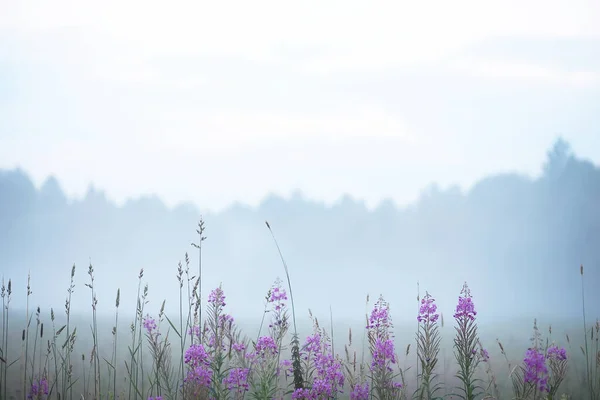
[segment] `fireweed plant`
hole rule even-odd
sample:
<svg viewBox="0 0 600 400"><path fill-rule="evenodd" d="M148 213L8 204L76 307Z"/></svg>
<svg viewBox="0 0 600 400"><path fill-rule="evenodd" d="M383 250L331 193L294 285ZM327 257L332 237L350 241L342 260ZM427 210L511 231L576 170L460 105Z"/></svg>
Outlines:
<svg viewBox="0 0 600 400"><path fill-rule="evenodd" d="M170 320L165 313L165 300L154 318L149 311L149 288L143 281L144 270L138 274L137 302L126 355L118 354L119 315L121 290L117 289L112 330L112 344L105 349L100 345L102 332L95 313L98 302L94 268L89 266L87 284L91 302L91 331L77 329L71 317L71 298L75 288L75 265L71 269L70 280L64 305L64 325L53 308L49 308L49 324L44 321L45 309L31 304L31 280L27 280L25 320L21 326L9 320L14 284L3 276L0 294L2 301L2 331L0 337L0 399L46 400L103 399L158 400L225 399L229 400L296 399L406 399L407 386L416 382L406 382L407 368L400 368L395 348L389 304L381 296L370 311L367 297L366 320L361 357L352 348L352 331L349 331L345 362L335 353L332 338L313 316L313 333L300 344L295 327L289 338L294 311L289 272L282 256L287 280L286 290L280 280L275 281L267 293L263 321L268 328L263 333L263 323L252 341L242 336L231 315L227 314L225 293L220 285L211 291L203 308L200 299L200 276L190 276L189 259L186 253L185 264L179 263L176 276L179 284L179 320ZM455 328L454 349L461 389L460 397L449 393L446 398L483 399L513 398L518 400L567 398L559 390L571 368L577 367L570 354L549 338L543 341L535 322L532 344L524 353L518 365L508 367L514 393L488 393L494 379L485 390L476 376L478 365L485 363L487 375L491 376L487 353L478 339L475 308L469 289L465 283L454 314ZM413 397L423 399L440 398L438 378L440 343L439 323L444 324L434 299L427 293L419 302L417 341L418 373ZM591 328L584 324L587 342L581 351L588 362L576 398L597 400L600 386L600 356L598 343L600 325L598 321ZM75 355L75 346L84 332L92 345ZM499 342L502 354L508 360L503 347ZM203 225L198 226L202 241ZM22 352L12 351L21 344ZM406 361L410 351L410 344L406 349Z"/></svg>
<svg viewBox="0 0 600 400"><path fill-rule="evenodd" d="M161 397L165 395L169 398L175 386L173 382L174 374L174 369L172 362L171 346L168 339L170 331L168 331L164 337L160 332L160 327L164 321L164 311L165 303L163 300L158 316L158 322L147 314L143 321L143 326L146 332L145 334L149 351L152 359L152 369L148 376L149 384L149 392Z"/></svg>
<svg viewBox="0 0 600 400"><path fill-rule="evenodd" d="M472 400L481 397L485 392L481 385L481 379L474 377L480 363L488 361L488 352L482 348L478 336L476 318L477 313L472 298L470 290L466 282L465 282L459 296L458 303L454 314L456 335L454 339L454 353L459 369L456 375L462 385L457 388L459 392L456 396L468 400Z"/></svg>
<svg viewBox="0 0 600 400"><path fill-rule="evenodd" d="M514 398L518 400L556 399L558 389L560 385L566 377L568 364L566 349L557 346L553 343L549 345L548 340L544 343L537 325L537 321L534 321L533 331L533 335L531 339L531 347L527 349L522 364L514 368L511 374L513 388Z"/></svg>
<svg viewBox="0 0 600 400"><path fill-rule="evenodd" d="M246 372L234 366L231 360L239 353L233 348L242 342L241 336L234 322L234 318L225 312L226 298L221 286L210 292L208 299L206 323L201 333L196 327L191 328L198 338L197 342L192 344L185 354L185 363L188 369L184 382L184 387L188 394L187 398L195 398L228 399L232 390L239 392L241 387L245 387Z"/></svg>
<svg viewBox="0 0 600 400"><path fill-rule="evenodd" d="M348 332L348 343L344 345L345 357L344 368L345 380L351 392L350 397L352 399L369 399L369 383L367 375L367 369L365 361L366 333L363 335L361 357L360 361L357 360L357 351L353 347L353 340L352 329L350 328ZM369 317L368 311L369 303L369 296L367 294L365 306L365 317L366 325L368 325Z"/></svg>
<svg viewBox="0 0 600 400"><path fill-rule="evenodd" d="M405 398L404 383L404 378L403 373L398 366L394 345L393 326L389 309L389 304L380 296L373 309L368 320L367 328L367 336L372 360L370 364L368 377L369 379L372 397L379 400L383 400ZM361 399L359 393L365 394L367 386L356 386L351 397L357 399ZM398 372L395 372L395 366Z"/></svg>
<svg viewBox="0 0 600 400"><path fill-rule="evenodd" d="M419 324L417 335L417 353L420 365L419 386L415 393L415 397L420 400L428 400L436 398L435 394L441 389L439 382L436 382L437 376L435 370L438 360L441 337L439 333L438 322L439 316L434 299L427 291L425 297L421 300L421 304L417 320Z"/></svg>
<svg viewBox="0 0 600 400"><path fill-rule="evenodd" d="M313 324L314 333L307 337L300 354L303 362L303 370L306 374L305 388L297 389L292 394L292 399L324 399L337 398L338 395L343 392L345 377L343 372L342 361L333 354L331 340L324 329L320 327L317 319L310 314Z"/></svg>
<svg viewBox="0 0 600 400"><path fill-rule="evenodd" d="M348 329L348 342L344 347L346 358L343 366L346 384L350 400L367 400L373 398L406 398L402 382L394 382L394 379L400 377L403 383L404 371L400 370L396 375L391 365L397 365L397 357L393 349L392 323L389 314L389 306L381 296L369 315L368 311L369 297L367 295L365 319L365 334L363 338L361 360L357 361L357 351L352 349L352 330ZM366 338L369 343L369 351L371 355L371 364L365 358ZM406 347L406 356L409 356L410 344Z"/></svg>
<svg viewBox="0 0 600 400"><path fill-rule="evenodd" d="M252 343L254 350L245 354L241 359L242 367L241 371L246 377L243 389L249 393L251 399L275 398L282 397L292 391L279 387L279 381L283 371L286 379L290 376L289 371L292 363L281 359L281 354L285 350L284 341L289 328L289 319L286 301L288 300L286 290L282 288L282 281L277 279L265 297L265 307L261 324L256 341ZM268 313L272 313L268 327L268 335L261 336L265 317ZM244 351L245 347L238 350Z"/></svg>

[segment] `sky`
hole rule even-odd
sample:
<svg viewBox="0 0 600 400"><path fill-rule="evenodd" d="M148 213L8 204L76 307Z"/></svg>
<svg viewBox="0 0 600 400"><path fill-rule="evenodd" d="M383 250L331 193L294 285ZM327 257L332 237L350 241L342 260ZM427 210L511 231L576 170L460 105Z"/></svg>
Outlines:
<svg viewBox="0 0 600 400"><path fill-rule="evenodd" d="M0 0L0 168L23 168L39 186L50 175L57 177L68 196L83 197L92 184L118 203L147 194L157 194L170 206L186 201L217 211L237 202L256 205L272 192L286 197L298 189L311 198L334 204L345 193L364 200L371 207L389 197L402 206L415 200L433 181L444 187L458 185L466 190L484 175L513 171L534 176L540 173L545 154L559 135L568 140L577 155L600 163L600 2L596 1L377 1L140 1L106 0L101 2Z"/></svg>

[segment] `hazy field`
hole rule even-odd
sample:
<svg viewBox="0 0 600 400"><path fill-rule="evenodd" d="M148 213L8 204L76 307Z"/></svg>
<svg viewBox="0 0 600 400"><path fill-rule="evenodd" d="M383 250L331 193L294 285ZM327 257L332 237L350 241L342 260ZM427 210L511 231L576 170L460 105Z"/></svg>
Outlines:
<svg viewBox="0 0 600 400"><path fill-rule="evenodd" d="M104 380L103 398L112 398L112 387L116 387L118 396L136 398L129 394L125 362L130 363L132 343L131 325L134 320L130 305L120 304L117 329L116 357L113 353L115 316L96 315L96 329L91 308L88 315L71 315L70 329L78 328L72 352L73 378L73 398L94 397L93 374L95 365L100 368L100 375ZM7 385L8 398L24 398L31 389L32 376L47 376L51 382L55 371L54 355L51 345L55 331L66 324L65 307L60 304L54 307L55 319L52 323L49 306L41 307L39 316L32 305L29 311L30 323L27 343L23 340L26 326L26 310L5 308L3 322L3 358L10 363L18 359L7 371L2 383ZM509 375L512 367L521 363L533 332L533 319L514 318L480 325L478 329L480 343L489 352L490 360L479 368L478 376L496 381L498 398L507 399L514 398ZM581 319L538 320L537 324L544 339L566 348L569 359L569 370L558 392L574 399L584 398L586 365L583 353L583 323ZM357 308L355 320L339 319L334 315L316 315L319 325L332 336L335 353L345 360L345 347L349 342L349 330L352 330L352 348L349 354L356 350L359 362L364 350L367 362L371 359L365 325L374 303L372 299L362 310ZM417 388L416 369L417 364L416 341L418 305L415 300L415 323L394 323L393 333L399 368L405 371L405 393L410 397ZM455 322L451 315L438 320L441 337L439 359L436 369L442 388L438 394L455 399L453 387L459 383L455 377L458 370L454 354ZM259 332L263 310L257 310L256 316L233 315L236 325L247 338L255 341L258 336L268 334L265 327ZM173 365L179 365L181 353L180 341L165 317L158 329L171 343ZM308 310L296 310L300 344L315 331ZM152 369L152 358L149 345L144 337L142 364L147 374ZM99 365L93 363L93 330L97 331L97 346L100 357ZM163 300L150 296L144 301L151 306L146 310L157 310ZM597 352L598 339L597 328L588 341L589 346ZM28 354L27 383L22 383L25 375L23 362L26 349ZM288 348L281 353L288 357L291 334L287 334L282 343ZM178 330L179 315L166 315ZM56 342L59 348L65 343L65 335L63 331ZM153 396L146 381L144 397ZM280 378L280 385L291 385L291 381ZM394 303L390 304L390 314L394 320ZM187 300L184 295L184 315L187 315ZM598 363L592 363L597 380ZM108 382L112 376L118 377L116 384ZM588 318L588 329L597 321ZM116 375L110 364L116 359ZM498 341L502 344L507 356L502 354ZM348 398L347 390L337 398ZM50 391L50 397L57 398L57 394ZM267 322L270 314L265 314ZM477 297L472 300L477 304ZM44 331L40 332L43 323Z"/></svg>

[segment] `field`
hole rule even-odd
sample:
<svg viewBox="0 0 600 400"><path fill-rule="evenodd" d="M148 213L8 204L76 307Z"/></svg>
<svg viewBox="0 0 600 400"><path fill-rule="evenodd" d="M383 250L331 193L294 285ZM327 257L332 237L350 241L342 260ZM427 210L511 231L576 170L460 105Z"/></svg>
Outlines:
<svg viewBox="0 0 600 400"><path fill-rule="evenodd" d="M10 280L3 279L1 291L3 308L0 362L0 399L208 399L334 399L435 399L600 399L600 321L586 318L584 300L580 319L556 321L522 321L517 318L509 324L478 326L476 296L472 297L467 283L457 290L457 301L454 315L445 316L438 313L434 294L418 293L419 309L415 309L414 324L392 324L393 307L383 298L366 298L364 310L357 310L355 321L338 321L333 314L316 316L294 308L293 291L284 257L280 254L287 281L276 281L266 295L262 320L255 320L227 314L226 286L215 288L206 296L198 290L202 274L201 265L191 268L188 256L177 272L180 285L180 298L165 300L179 304L179 315L149 314L146 307L150 298L144 283L143 270L139 275L137 304L123 308L118 291L114 299L115 313L110 319L96 313L95 269L90 265L82 283L82 272L73 267L67 294L84 283L90 291L90 314L72 315L70 294L64 305L43 309L28 306L25 310L11 309L10 303L15 293L25 293L25 288L13 288ZM582 300L585 299L584 271L581 267ZM198 232L202 238L203 225L201 221ZM197 245L201 257L202 240ZM34 274L29 285L36 285Z"/></svg>

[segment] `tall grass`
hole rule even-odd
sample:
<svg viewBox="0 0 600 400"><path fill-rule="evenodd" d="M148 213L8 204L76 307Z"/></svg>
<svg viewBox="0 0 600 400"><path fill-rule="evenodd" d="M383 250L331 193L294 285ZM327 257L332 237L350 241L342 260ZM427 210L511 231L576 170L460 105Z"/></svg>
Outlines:
<svg viewBox="0 0 600 400"><path fill-rule="evenodd" d="M590 400L596 400L600 399L600 352L598 342L598 336L600 332L600 320L596 320L595 326L590 327L589 332L586 318L585 293L584 266L580 265L581 290L582 302L582 311L583 329L584 347L581 349L585 357L585 385L588 387ZM591 346L588 341L588 334L592 343Z"/></svg>
<svg viewBox="0 0 600 400"><path fill-rule="evenodd" d="M112 343L106 349L100 345L103 333L98 323L96 308L98 302L94 267L89 263L88 272L91 306L89 334L79 333L72 320L71 301L74 292L76 267L72 266L65 304L65 325L58 327L53 307L49 311L50 324L44 324L44 310L39 307L31 308L31 274L27 278L25 319L22 327L16 326L10 307L13 294L12 280L2 279L2 330L0 338L0 399L128 399L137 400L246 399L349 399L358 400L463 398L468 399L549 399L566 398L600 400L600 319L591 328L587 322L583 270L580 266L583 326L584 335L582 348L573 350L568 336L569 353L552 339L552 327L545 338L534 320L531 346L511 353L498 339L500 355L507 364L506 373L496 374L491 365L492 358L479 337L475 297L465 282L456 304L453 337L447 335L433 296L426 291L422 298L419 285L415 353L411 354L411 342L398 354L390 303L381 296L370 308L368 295L366 300L365 321L358 350L354 348L353 331L349 329L343 358L335 351L333 313L330 306L328 330L309 309L313 332L301 343L290 270L270 224L266 223L281 261L286 285L278 279L266 290L265 303L258 332L249 336L242 333L233 316L227 313L225 290L220 286L210 291L206 303L202 303L202 247L206 237L202 219L197 226L198 242L191 245L198 250L198 275L191 272L189 254L177 266L176 276L179 287L177 320L165 314L165 298L156 317L145 312L150 296L143 269L138 273L136 313L130 325L130 340L125 357L119 353L121 291L117 287L112 330ZM73 353L79 334L91 338L92 348L76 358ZM445 356L444 336L453 342L454 364L449 364ZM21 356L10 350L14 344L14 330L21 335ZM564 385L574 373L579 374L580 385ZM22 369L13 373L12 368L19 361ZM575 368L584 361L585 369Z"/></svg>
<svg viewBox="0 0 600 400"><path fill-rule="evenodd" d="M85 285L90 289L91 293L92 323L91 328L93 344L91 355L91 362L93 363L94 381L94 398L102 398L101 380L100 373L100 358L98 344L97 310L97 300L94 283L94 270L91 262L88 268L88 274L91 282Z"/></svg>
<svg viewBox="0 0 600 400"><path fill-rule="evenodd" d="M292 348L292 362L294 381L294 387L296 391L302 391L304 388L304 382L302 366L300 360L300 345L296 321L296 316L293 297L291 282L288 267L277 241L268 221L264 221L271 234L277 249L283 265L290 293L294 331L291 342Z"/></svg>
<svg viewBox="0 0 600 400"><path fill-rule="evenodd" d="M2 299L2 332L0 346L0 392L3 398L7 400L7 376L8 370L13 363L9 362L8 340L9 324L9 308L12 295L12 283L9 278L7 286L5 285L4 276L2 279L2 285L0 289L0 295Z"/></svg>

